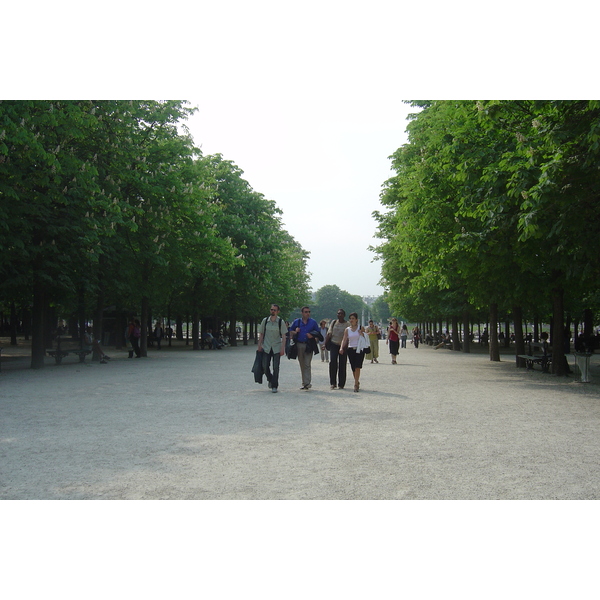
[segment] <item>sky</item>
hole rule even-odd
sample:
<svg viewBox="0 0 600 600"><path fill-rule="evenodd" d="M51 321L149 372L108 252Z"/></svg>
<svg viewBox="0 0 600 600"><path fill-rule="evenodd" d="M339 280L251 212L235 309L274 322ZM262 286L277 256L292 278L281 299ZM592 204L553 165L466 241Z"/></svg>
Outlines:
<svg viewBox="0 0 600 600"><path fill-rule="evenodd" d="M579 70L585 51L586 32L595 38L592 24L581 20L579 11L561 15L547 2L542 13L537 2L506 1L501 10L472 1L418 3L371 0L367 6L352 0L307 0L301 4L259 0L243 2L239 0L176 2L140 11L138 2L107 0L99 11L93 6L62 1L30 11L25 5L3 9L9 21L25 24L30 42L24 47L21 27L5 34L3 43L19 49L19 59L3 65L0 97L185 99L199 109L187 124L196 143L205 154L219 153L239 166L250 185L281 208L283 225L310 255L308 266L313 291L332 283L353 294L377 296L385 290L380 284L380 264L367 247L378 244L372 212L381 209L379 199L383 183L392 176L389 156L406 141L406 116L414 110L402 101L420 98L509 98L516 88L519 97L543 97L548 89L557 97L575 97L570 93L582 85ZM571 47L564 32L576 27L579 34ZM528 19L535 23L535 30L523 28Z"/></svg>

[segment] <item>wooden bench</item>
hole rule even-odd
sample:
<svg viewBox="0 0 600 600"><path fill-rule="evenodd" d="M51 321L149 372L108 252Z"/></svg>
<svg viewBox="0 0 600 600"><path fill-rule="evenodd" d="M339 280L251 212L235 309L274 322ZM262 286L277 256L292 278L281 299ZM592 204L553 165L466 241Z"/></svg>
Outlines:
<svg viewBox="0 0 600 600"><path fill-rule="evenodd" d="M517 358L524 359L526 362L526 370L533 370L535 364L539 364L543 372L549 372L550 367L552 362L552 354L544 354L540 355L517 355Z"/></svg>
<svg viewBox="0 0 600 600"><path fill-rule="evenodd" d="M85 361L86 356L92 353L92 351L88 350L73 350L72 353L79 356L79 362L82 363Z"/></svg>
<svg viewBox="0 0 600 600"><path fill-rule="evenodd" d="M80 364L84 362L87 355L91 354L91 350L70 350L56 349L54 350L46 350L46 354L54 358L57 365L62 364L62 359L71 354L78 355Z"/></svg>
<svg viewBox="0 0 600 600"><path fill-rule="evenodd" d="M68 356L70 352L64 350L60 350L56 349L58 350L46 350L46 354L54 358L56 363L56 365L60 365L64 357Z"/></svg>
<svg viewBox="0 0 600 600"><path fill-rule="evenodd" d="M550 347L546 341L536 342L530 340L528 343L528 354L517 355L517 358L522 359L526 361L526 370L533 370L534 364L540 364L542 371L548 373L552 362L552 355L549 351ZM542 349L544 353L540 354L534 354L533 351L537 348Z"/></svg>

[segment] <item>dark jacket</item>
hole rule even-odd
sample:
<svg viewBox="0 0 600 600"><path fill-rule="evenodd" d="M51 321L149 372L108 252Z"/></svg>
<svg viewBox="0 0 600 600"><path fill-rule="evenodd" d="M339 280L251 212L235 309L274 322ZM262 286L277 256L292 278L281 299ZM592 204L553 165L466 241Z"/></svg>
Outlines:
<svg viewBox="0 0 600 600"><path fill-rule="evenodd" d="M314 354L319 354L319 350L317 342L317 339L322 342L324 339L320 331L314 330L310 332L313 337L307 341L307 348L313 351Z"/></svg>
<svg viewBox="0 0 600 600"><path fill-rule="evenodd" d="M264 375L262 358L263 360L263 351L258 351L257 349L254 364L251 370L254 374L255 382L261 384L263 383L263 377Z"/></svg>

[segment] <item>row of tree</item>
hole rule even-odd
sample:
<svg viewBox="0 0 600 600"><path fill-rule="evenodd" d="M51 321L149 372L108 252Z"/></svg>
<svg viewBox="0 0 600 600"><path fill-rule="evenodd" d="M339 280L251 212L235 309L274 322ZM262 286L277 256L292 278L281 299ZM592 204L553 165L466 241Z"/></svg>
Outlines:
<svg viewBox="0 0 600 600"><path fill-rule="evenodd" d="M286 312L309 300L307 253L282 227L280 212L275 203L252 189L236 165L219 155L203 155L195 145L184 123L194 110L183 101L1 101L0 108L0 301L2 310L22 313L32 324L32 368L42 367L54 316L76 314L82 331L85 320L93 319L95 337L100 337L105 308L111 306L117 314L137 315L145 324L152 315L190 315L193 326L193 340L197 344L202 316L228 321L234 332L236 322L259 318L274 298ZM146 353L146 328L142 328L141 352Z"/></svg>
<svg viewBox="0 0 600 600"><path fill-rule="evenodd" d="M386 322L390 317L389 307L382 296L378 297L370 306L365 302L361 296L351 294L336 285L332 284L323 286L315 292L314 299L310 304L312 313L312 317L319 321L323 319L328 320L333 320L337 318L337 310L341 308L345 311L347 316L353 312L357 312L360 320L364 315L364 319L372 318L376 322ZM290 314L290 321L301 316L300 310L296 310Z"/></svg>
<svg viewBox="0 0 600 600"><path fill-rule="evenodd" d="M417 101L410 103L418 110L410 118L407 143L391 156L396 175L384 184L381 200L387 211L374 213L382 242L375 250L382 261L383 284L389 289L387 299L392 309L412 321L433 322L451 318L454 329L482 316L482 311L489 311L490 331L496 331L498 320L511 316L515 329L517 355L525 352L522 330L522 320L549 317L552 327L553 369L556 374L564 373L565 332L585 318L586 336L591 338L600 303L600 101ZM490 359L500 360L496 335L491 336Z"/></svg>

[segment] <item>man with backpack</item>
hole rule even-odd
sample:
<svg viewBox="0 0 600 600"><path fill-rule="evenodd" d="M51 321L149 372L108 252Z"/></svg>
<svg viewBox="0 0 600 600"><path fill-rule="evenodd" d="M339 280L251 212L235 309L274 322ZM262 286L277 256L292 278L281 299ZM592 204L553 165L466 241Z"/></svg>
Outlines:
<svg viewBox="0 0 600 600"><path fill-rule="evenodd" d="M279 376L280 359L285 353L286 338L287 332L286 324L279 315L280 307L276 304L272 304L270 310L270 316L264 318L261 323L259 332L258 351L263 353L262 358L263 371L267 378L269 387L273 393L277 393ZM270 368L271 358L273 363L273 371L271 372Z"/></svg>

